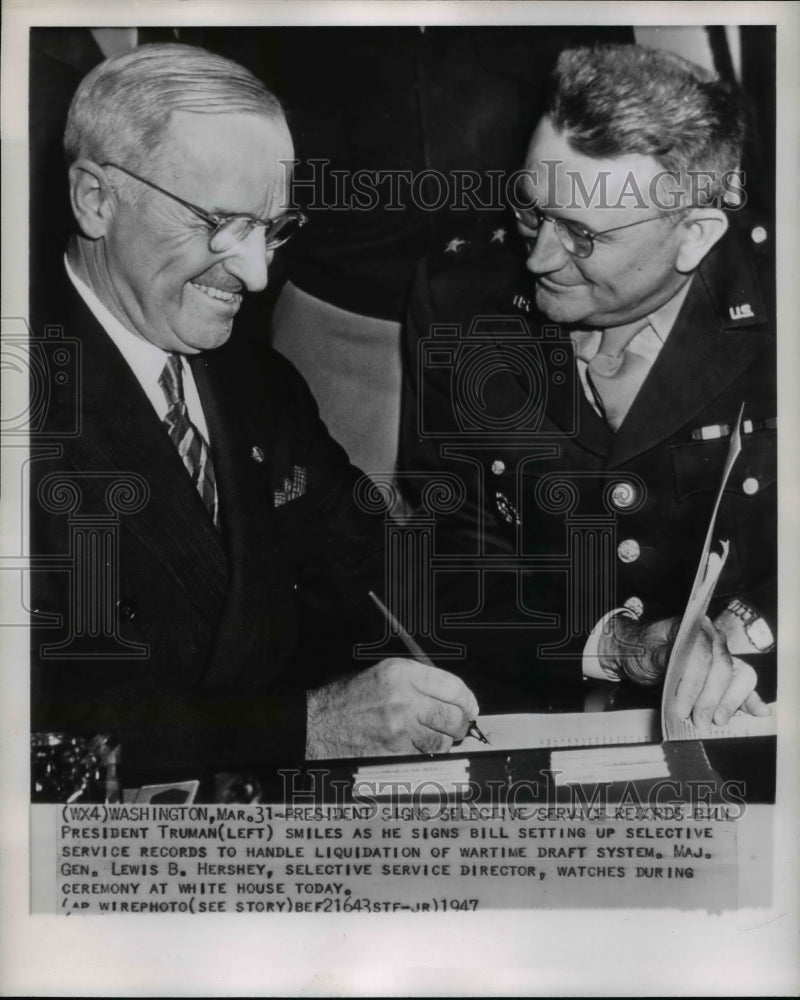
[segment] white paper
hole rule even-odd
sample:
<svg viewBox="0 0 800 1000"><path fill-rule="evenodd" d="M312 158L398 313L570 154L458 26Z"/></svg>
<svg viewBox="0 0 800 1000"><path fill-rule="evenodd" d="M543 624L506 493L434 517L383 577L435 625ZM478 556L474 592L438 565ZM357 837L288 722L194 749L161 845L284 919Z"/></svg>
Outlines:
<svg viewBox="0 0 800 1000"><path fill-rule="evenodd" d="M471 755L502 750L579 747L584 746L659 742L659 720L655 709L646 708L594 713L528 713L482 716L478 724L490 743L484 744L470 736L453 746L450 752L455 754L467 752Z"/></svg>
<svg viewBox="0 0 800 1000"><path fill-rule="evenodd" d="M666 778L671 776L662 745L603 748L583 750L556 751L551 754L550 767L557 785L576 783L597 783L615 781L630 781L653 778Z"/></svg>

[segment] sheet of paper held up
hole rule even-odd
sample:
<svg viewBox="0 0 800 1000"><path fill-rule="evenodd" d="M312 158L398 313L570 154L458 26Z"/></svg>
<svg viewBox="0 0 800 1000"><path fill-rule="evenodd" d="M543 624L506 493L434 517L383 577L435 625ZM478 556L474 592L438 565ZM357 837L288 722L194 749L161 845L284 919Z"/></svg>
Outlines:
<svg viewBox="0 0 800 1000"><path fill-rule="evenodd" d="M697 640L715 588L728 555L729 543L721 540L721 553L710 552L720 503L732 469L741 451L741 421L744 404L742 402L731 436L725 463L689 599L677 633L669 659L663 688L661 708L661 726L663 739L668 740L699 738L700 733L691 722L680 717L676 710L677 689L689 663L692 650Z"/></svg>

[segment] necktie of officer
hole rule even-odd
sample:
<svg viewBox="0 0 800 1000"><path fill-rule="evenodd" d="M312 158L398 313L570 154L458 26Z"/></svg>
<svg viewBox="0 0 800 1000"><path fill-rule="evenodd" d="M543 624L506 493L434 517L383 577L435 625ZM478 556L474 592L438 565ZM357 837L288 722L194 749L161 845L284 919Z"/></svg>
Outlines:
<svg viewBox="0 0 800 1000"><path fill-rule="evenodd" d="M587 363L586 377L598 407L609 425L614 431L618 430L628 412L650 369L652 362L635 351L632 342L648 325L646 321L623 328L605 329L602 333L597 351L592 356L580 354Z"/></svg>
<svg viewBox="0 0 800 1000"><path fill-rule="evenodd" d="M159 379L159 384L166 398L169 408L163 422L191 478L216 526L218 526L218 497L214 469L209 447L189 417L184 395L181 357L176 354L170 354Z"/></svg>

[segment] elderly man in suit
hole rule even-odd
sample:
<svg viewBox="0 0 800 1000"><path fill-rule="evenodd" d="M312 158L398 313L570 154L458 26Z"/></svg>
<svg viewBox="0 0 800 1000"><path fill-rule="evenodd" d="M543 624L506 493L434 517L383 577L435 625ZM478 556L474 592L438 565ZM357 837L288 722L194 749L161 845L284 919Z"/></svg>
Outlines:
<svg viewBox="0 0 800 1000"><path fill-rule="evenodd" d="M439 523L438 547L473 572L440 572L439 605L474 660L470 680L483 705L546 701L563 681L584 675L656 685L661 678L696 569L736 416L744 402L743 448L722 500L715 537L730 540L730 552L681 693L681 712L702 727L725 722L736 709L769 713L755 690L756 673L739 655L770 652L774 646L776 598L776 531L774 289L769 232L744 218L739 172L743 119L737 99L703 70L671 54L630 46L567 51L559 58L547 112L532 135L525 164L510 192L515 226L496 226L491 237L430 259L420 268L409 316L409 349L402 454L403 479L415 501L426 478L446 469L460 478L466 498L454 516Z"/></svg>
<svg viewBox="0 0 800 1000"><path fill-rule="evenodd" d="M292 143L280 104L247 70L199 48L151 44L103 62L82 81L71 106L65 139L76 234L34 311L34 332L51 352L45 383L46 415L32 440L31 509L33 729L74 734L110 733L119 739L127 772L150 778L193 778L236 767L266 770L312 758L443 749L464 733L478 706L459 678L415 661L392 657L370 665L354 657L354 644L383 635L383 624L367 593L383 586L383 518L363 511L353 497L359 474L323 427L308 389L293 367L268 348L231 333L244 294L264 289L274 252L303 223L299 213L283 211Z"/></svg>

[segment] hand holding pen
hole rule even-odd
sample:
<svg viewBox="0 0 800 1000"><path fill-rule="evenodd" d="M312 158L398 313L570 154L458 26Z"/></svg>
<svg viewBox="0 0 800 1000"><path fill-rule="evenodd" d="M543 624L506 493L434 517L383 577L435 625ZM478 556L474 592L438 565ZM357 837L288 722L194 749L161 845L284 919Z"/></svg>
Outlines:
<svg viewBox="0 0 800 1000"><path fill-rule="evenodd" d="M401 640L410 654L418 661L428 666L435 666L427 655L394 615L383 603L373 591L369 591L369 596L384 616L393 631ZM489 744L489 741L479 728L475 720L471 720L466 734L473 737L485 744Z"/></svg>

